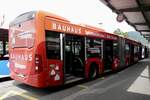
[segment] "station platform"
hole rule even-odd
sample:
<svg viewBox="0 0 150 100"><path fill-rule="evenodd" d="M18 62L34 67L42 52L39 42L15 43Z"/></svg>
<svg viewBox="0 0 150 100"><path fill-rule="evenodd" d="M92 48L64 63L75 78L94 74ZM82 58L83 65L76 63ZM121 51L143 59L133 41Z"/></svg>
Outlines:
<svg viewBox="0 0 150 100"><path fill-rule="evenodd" d="M46 100L150 100L150 58L139 61L137 64L132 65L125 69L116 73L110 74L111 75L106 75L92 81L84 81L76 83L70 85L66 85L58 88L52 89L53 88L40 89L34 88L18 82L12 80L5 82L1 82L0 85L0 90L4 90L0 92L0 100L6 99L19 100Z"/></svg>
<svg viewBox="0 0 150 100"><path fill-rule="evenodd" d="M150 58L149 58L138 62L138 63L127 68L126 69L114 74L104 78L102 81L97 82L91 86L86 89L64 99L63 100L100 100L137 100L150 100Z"/></svg>

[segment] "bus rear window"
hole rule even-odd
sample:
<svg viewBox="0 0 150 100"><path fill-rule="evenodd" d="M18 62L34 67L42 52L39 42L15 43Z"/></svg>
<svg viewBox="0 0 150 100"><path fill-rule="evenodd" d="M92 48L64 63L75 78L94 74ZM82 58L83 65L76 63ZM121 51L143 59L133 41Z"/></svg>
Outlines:
<svg viewBox="0 0 150 100"><path fill-rule="evenodd" d="M47 58L50 59L60 59L60 36L59 32L49 31L46 30L45 33L46 31L46 48Z"/></svg>
<svg viewBox="0 0 150 100"><path fill-rule="evenodd" d="M15 20L14 20L10 23L10 27L21 23L26 21L34 19L35 15L36 12L34 11L30 11L32 12L27 12L23 14L22 14L15 18Z"/></svg>

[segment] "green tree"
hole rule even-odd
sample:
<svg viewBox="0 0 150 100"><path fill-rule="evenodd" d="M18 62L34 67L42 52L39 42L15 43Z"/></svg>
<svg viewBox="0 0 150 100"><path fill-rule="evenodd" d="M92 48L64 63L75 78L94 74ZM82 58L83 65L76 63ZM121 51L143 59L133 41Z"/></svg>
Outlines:
<svg viewBox="0 0 150 100"><path fill-rule="evenodd" d="M121 29L117 28L114 32L115 34L125 36L123 37L127 37L128 36L128 32L123 32Z"/></svg>

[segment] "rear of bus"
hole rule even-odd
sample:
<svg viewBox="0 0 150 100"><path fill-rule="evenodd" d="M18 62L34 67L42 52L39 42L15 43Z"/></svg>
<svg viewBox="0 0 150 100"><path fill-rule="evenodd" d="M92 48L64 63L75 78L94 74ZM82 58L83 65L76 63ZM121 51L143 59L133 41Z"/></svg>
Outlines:
<svg viewBox="0 0 150 100"><path fill-rule="evenodd" d="M38 52L39 52L36 47L38 39L35 37L38 36L34 33L36 33L36 12L35 11L31 12L28 12L23 14L19 16L10 23L9 32L9 50L10 62L11 78L13 78L13 79L24 83L35 87L44 87L46 86L43 81L44 80L43 76L45 75L42 73L43 69L42 65L43 66L42 62L41 57Z"/></svg>

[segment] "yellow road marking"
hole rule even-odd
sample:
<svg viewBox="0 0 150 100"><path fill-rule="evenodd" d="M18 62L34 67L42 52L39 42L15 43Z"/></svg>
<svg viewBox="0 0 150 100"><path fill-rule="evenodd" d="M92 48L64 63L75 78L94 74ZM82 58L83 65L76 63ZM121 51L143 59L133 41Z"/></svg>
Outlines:
<svg viewBox="0 0 150 100"><path fill-rule="evenodd" d="M0 100L3 100L4 99L10 95L14 94L12 95L18 95L25 98L29 100L39 100L37 98L23 94L24 93L20 93L12 90L8 92L7 93L0 97Z"/></svg>
<svg viewBox="0 0 150 100"><path fill-rule="evenodd" d="M2 100L9 96L12 92L13 91L10 91L8 92L2 96L1 95L0 100Z"/></svg>
<svg viewBox="0 0 150 100"><path fill-rule="evenodd" d="M79 87L86 89L88 89L88 87L83 85L76 85Z"/></svg>

